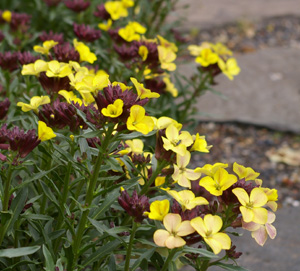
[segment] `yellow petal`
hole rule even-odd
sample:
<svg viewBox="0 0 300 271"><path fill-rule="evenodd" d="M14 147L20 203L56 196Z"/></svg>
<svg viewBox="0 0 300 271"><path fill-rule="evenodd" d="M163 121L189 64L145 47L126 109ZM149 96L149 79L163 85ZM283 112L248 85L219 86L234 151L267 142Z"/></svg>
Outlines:
<svg viewBox="0 0 300 271"><path fill-rule="evenodd" d="M163 222L164 225L167 230L167 231L172 232L177 232L177 230L180 225L182 220L180 215L178 214L169 213L164 217Z"/></svg>
<svg viewBox="0 0 300 271"><path fill-rule="evenodd" d="M169 232L165 230L160 229L156 231L155 232L153 238L156 245L163 247L166 247L165 242L170 235L170 233Z"/></svg>
<svg viewBox="0 0 300 271"><path fill-rule="evenodd" d="M218 216L216 215L214 216L210 214L204 216L204 222L209 233L210 232L212 234L219 232L222 227L223 223L222 219Z"/></svg>
<svg viewBox="0 0 300 271"><path fill-rule="evenodd" d="M247 192L242 188L234 188L232 191L237 197L240 203L245 206L248 202L249 204L249 196Z"/></svg>

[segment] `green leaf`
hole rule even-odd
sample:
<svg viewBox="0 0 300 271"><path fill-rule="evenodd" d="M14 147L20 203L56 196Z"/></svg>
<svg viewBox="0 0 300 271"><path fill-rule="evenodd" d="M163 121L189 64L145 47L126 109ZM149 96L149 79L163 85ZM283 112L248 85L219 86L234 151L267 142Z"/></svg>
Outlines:
<svg viewBox="0 0 300 271"><path fill-rule="evenodd" d="M19 217L25 205L28 195L28 190L27 188L23 188L12 201L12 203L10 209L11 210L13 215L12 216L5 226L5 231L8 232L13 228L14 224Z"/></svg>
<svg viewBox="0 0 300 271"><path fill-rule="evenodd" d="M209 258L218 258L218 256L211 252L204 249L198 248L189 247L186 246L183 248L183 252L186 253L191 253L200 254Z"/></svg>
<svg viewBox="0 0 300 271"><path fill-rule="evenodd" d="M103 215L105 211L110 208L110 207L117 199L119 195L119 189L116 189L109 193L108 193L105 199L98 209L95 212L97 213L93 215L93 219L97 219L97 218L101 217L102 213Z"/></svg>
<svg viewBox="0 0 300 271"><path fill-rule="evenodd" d="M87 258L83 263L83 267L85 267L90 264L91 264L96 261L98 261L107 256L107 255L112 253L114 249L115 249L119 246L120 242L119 240L115 240L113 241L108 243L98 249Z"/></svg>
<svg viewBox="0 0 300 271"><path fill-rule="evenodd" d="M53 259L51 254L45 245L43 245L43 249L42 247L44 258L45 256L45 266L46 264L45 269L47 271L54 271L55 267Z"/></svg>
<svg viewBox="0 0 300 271"><path fill-rule="evenodd" d="M214 265L221 267L226 270L237 271L249 271L249 270L242 267L231 264L226 264L219 262L214 264Z"/></svg>
<svg viewBox="0 0 300 271"><path fill-rule="evenodd" d="M40 246L31 246L31 247L13 248L6 249L0 250L0 257L5 257L10 258L21 257L26 255L30 255L34 253L40 249Z"/></svg>
<svg viewBox="0 0 300 271"><path fill-rule="evenodd" d="M145 259L149 260L151 256L152 256L156 249L155 247L151 249L146 251L146 252L139 256L139 257L134 263L130 270L134 271L135 269L139 267L143 260Z"/></svg>
<svg viewBox="0 0 300 271"><path fill-rule="evenodd" d="M19 269L15 269L19 266L26 265L28 267L30 265L39 265L40 263L41 262L26 260L22 261L18 261L16 264L10 265L10 266L6 268L1 270L2 271L14 271Z"/></svg>
<svg viewBox="0 0 300 271"><path fill-rule="evenodd" d="M110 166L112 170L119 172L123 172L123 169L122 168L116 159L112 157L109 157L109 158L105 160L109 166Z"/></svg>

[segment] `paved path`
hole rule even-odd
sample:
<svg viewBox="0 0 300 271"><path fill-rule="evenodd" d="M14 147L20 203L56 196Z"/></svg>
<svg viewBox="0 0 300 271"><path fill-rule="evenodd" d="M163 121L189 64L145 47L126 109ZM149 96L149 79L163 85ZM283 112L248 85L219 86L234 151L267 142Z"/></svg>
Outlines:
<svg viewBox="0 0 300 271"><path fill-rule="evenodd" d="M282 130L288 130L296 132L300 132L300 70L299 66L300 60L300 49L294 48L270 48L243 55L236 55L239 64L241 68L241 72L232 82L223 75L219 75L216 81L220 84L214 87L214 88L226 96L226 100L210 92L201 97L198 101L198 109L206 115L198 116L200 120L237 121L248 122ZM188 76L193 73L195 66L194 62L181 67L181 72ZM208 118L207 114L211 115Z"/></svg>
<svg viewBox="0 0 300 271"><path fill-rule="evenodd" d="M257 20L266 17L270 17L289 14L300 15L300 0L179 0L178 7L182 7L186 5L190 5L186 10L180 9L179 12L173 14L174 17L180 15L184 20L183 27L188 29L195 28L201 29L213 25L218 25L229 22L234 22L242 20Z"/></svg>
<svg viewBox="0 0 300 271"><path fill-rule="evenodd" d="M198 119L248 122L274 128L294 131L300 133L300 48L268 48L251 53L236 56L241 68L241 73L234 81L230 81L223 75L217 78L218 85L216 89L227 96L227 100L223 100L219 97L209 92L199 99L198 106L201 112L208 113L210 117L202 115ZM277 218L274 224L278 233L275 240L268 240L264 247L259 247L251 237L250 232L245 232L244 236L236 240L237 249L245 254L238 261L240 265L252 271L300 271L300 207L284 206L276 212ZM179 0L179 6L190 3L190 7L175 14L184 18L184 29L201 29L231 22L237 22L243 20L254 21L269 17L292 14L300 16L300 0ZM192 62L180 67L180 71L187 76L192 75L196 64ZM210 271L222 270L211 268ZM193 270L188 268L186 270Z"/></svg>

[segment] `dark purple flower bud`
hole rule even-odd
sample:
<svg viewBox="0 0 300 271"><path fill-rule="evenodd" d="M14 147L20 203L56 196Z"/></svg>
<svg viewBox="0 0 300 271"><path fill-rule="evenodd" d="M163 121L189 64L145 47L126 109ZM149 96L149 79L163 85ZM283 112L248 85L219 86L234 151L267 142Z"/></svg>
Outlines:
<svg viewBox="0 0 300 271"><path fill-rule="evenodd" d="M107 20L111 18L110 14L107 12L104 6L104 4L99 4L101 5L97 5L96 10L93 14L95 14L93 15L104 20Z"/></svg>
<svg viewBox="0 0 300 271"><path fill-rule="evenodd" d="M89 1L81 0L65 0L64 2L67 8L68 8L73 11L78 13L85 10L90 6L90 2Z"/></svg>
<svg viewBox="0 0 300 271"><path fill-rule="evenodd" d="M155 79L149 79L145 80L145 87L149 89L153 92L156 92L160 94L164 92L165 92L166 85L163 80L162 80L158 78L153 78Z"/></svg>
<svg viewBox="0 0 300 271"><path fill-rule="evenodd" d="M226 250L226 254L229 258L234 259L238 259L242 254L242 252L237 252L235 251L236 247L235 245L233 246L228 250Z"/></svg>
<svg viewBox="0 0 300 271"><path fill-rule="evenodd" d="M34 56L29 52L18 52L18 58L19 62L21 65L25 65L27 64L34 63L37 59L41 58L38 56Z"/></svg>
<svg viewBox="0 0 300 271"><path fill-rule="evenodd" d="M39 81L46 92L47 92L52 98L54 94L61 90L65 90L69 91L70 87L70 81L68 77L61 77L63 78L55 77L47 77L45 72L41 72L39 78L38 76Z"/></svg>
<svg viewBox="0 0 300 271"><path fill-rule="evenodd" d="M41 142L36 134L36 133L35 129L29 130L26 133L18 127L14 127L12 130L8 130L7 135L7 141L9 144L9 148L10 150L18 152L18 157L24 158L25 157Z"/></svg>
<svg viewBox="0 0 300 271"><path fill-rule="evenodd" d="M121 196L118 199L118 201L121 206L130 216L134 217L134 221L140 223L142 222L145 217L143 216L144 212L149 212L150 209L149 198L144 195L140 196L138 196L137 192L134 190L131 198L128 193L125 189L124 191L121 192Z"/></svg>
<svg viewBox="0 0 300 271"><path fill-rule="evenodd" d="M83 121L81 117L77 115L76 108L75 110L74 106L83 111L84 106L80 106L77 104L69 104L65 102L61 102L56 99L52 105L48 104L43 105L39 112L38 116L40 120L46 122L47 126L59 128L61 129L68 126L72 132L78 131L80 129L86 129L88 128L87 124Z"/></svg>
<svg viewBox="0 0 300 271"><path fill-rule="evenodd" d="M6 115L8 111L10 104L10 102L8 98L5 98L5 100L1 102L0 103L0 119L3 119Z"/></svg>
<svg viewBox="0 0 300 271"><path fill-rule="evenodd" d="M10 53L12 52L7 52L1 53L0 51L0 67L5 70L9 70L11 72L17 69L18 69L18 53L16 52Z"/></svg>
<svg viewBox="0 0 300 271"><path fill-rule="evenodd" d="M65 43L56 45L53 49L55 56L56 60L60 61L58 62L63 62L67 63L70 61L72 61L79 62L80 58L78 51L76 51L74 47L73 47L68 43L67 42Z"/></svg>
<svg viewBox="0 0 300 271"><path fill-rule="evenodd" d="M60 44L64 43L64 37L63 33L54 33L52 30L48 33L44 31L42 33L39 37L40 40L44 42L44 41L51 40L58 42Z"/></svg>
<svg viewBox="0 0 300 271"><path fill-rule="evenodd" d="M30 18L31 20L31 15L29 15L25 13L20 13L12 12L12 15L10 23L10 27L12 31L16 31L19 30L24 33L28 30L29 26Z"/></svg>
<svg viewBox="0 0 300 271"><path fill-rule="evenodd" d="M74 23L73 25L73 29L76 36L81 40L88 42L92 42L100 38L101 36L101 31L99 30L92 29L90 26L82 24L83 25L81 25Z"/></svg>

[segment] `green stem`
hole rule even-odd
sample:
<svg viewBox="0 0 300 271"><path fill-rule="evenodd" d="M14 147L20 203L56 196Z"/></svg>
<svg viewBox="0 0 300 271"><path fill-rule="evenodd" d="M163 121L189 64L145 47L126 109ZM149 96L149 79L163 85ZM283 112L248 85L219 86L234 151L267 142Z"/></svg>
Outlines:
<svg viewBox="0 0 300 271"><path fill-rule="evenodd" d="M152 184L155 180L159 173L161 173L162 169L168 164L168 162L164 160L160 162L158 160L158 164L157 167L155 171L152 175L148 182L146 182L142 189L140 193L142 195L147 193L148 191L148 189Z"/></svg>
<svg viewBox="0 0 300 271"><path fill-rule="evenodd" d="M4 188L3 203L3 210L1 211L5 212L8 211L8 205L10 196L9 189L10 191L10 187L12 172L12 165L10 162L8 169L8 173L5 184ZM7 228L4 226L6 226L6 222L2 220L0 226L0 245L2 244L4 237L6 233Z"/></svg>
<svg viewBox="0 0 300 271"><path fill-rule="evenodd" d="M202 80L199 86L195 89L193 94L188 100L185 104L185 108L182 110L180 111L183 112L179 115L182 116L179 121L180 123L184 123L188 114L188 112L191 108L192 102L193 104L196 100L195 99L200 95L203 90L205 90L205 85L210 76L210 74L207 74Z"/></svg>
<svg viewBox="0 0 300 271"><path fill-rule="evenodd" d="M134 239L136 231L138 227L137 228L137 223L133 221L133 225L132 230L130 237L129 243L127 248L125 264L124 271L129 271L130 265L131 253Z"/></svg>
<svg viewBox="0 0 300 271"><path fill-rule="evenodd" d="M176 247L175 249L172 249L169 253L168 257L163 266L161 270L161 271L165 271L168 270L169 263L171 262L174 256L177 251Z"/></svg>
<svg viewBox="0 0 300 271"><path fill-rule="evenodd" d="M110 127L109 127L102 145L101 146L104 152L103 154L99 152L94 168L94 170L92 175L88 186L86 195L85 204L86 209L83 212L79 224L75 239L73 244L73 248L74 258L73 262L71 271L75 270L75 266L76 266L79 254L79 248L81 244L82 238L84 233L90 210L89 208L92 202L95 188L100 170L102 164L110 141L112 132L114 127L112 126Z"/></svg>
<svg viewBox="0 0 300 271"><path fill-rule="evenodd" d="M10 188L12 172L12 164L10 163L8 168L8 172L4 188L3 203L3 211L7 211L8 210L8 206L10 197Z"/></svg>

